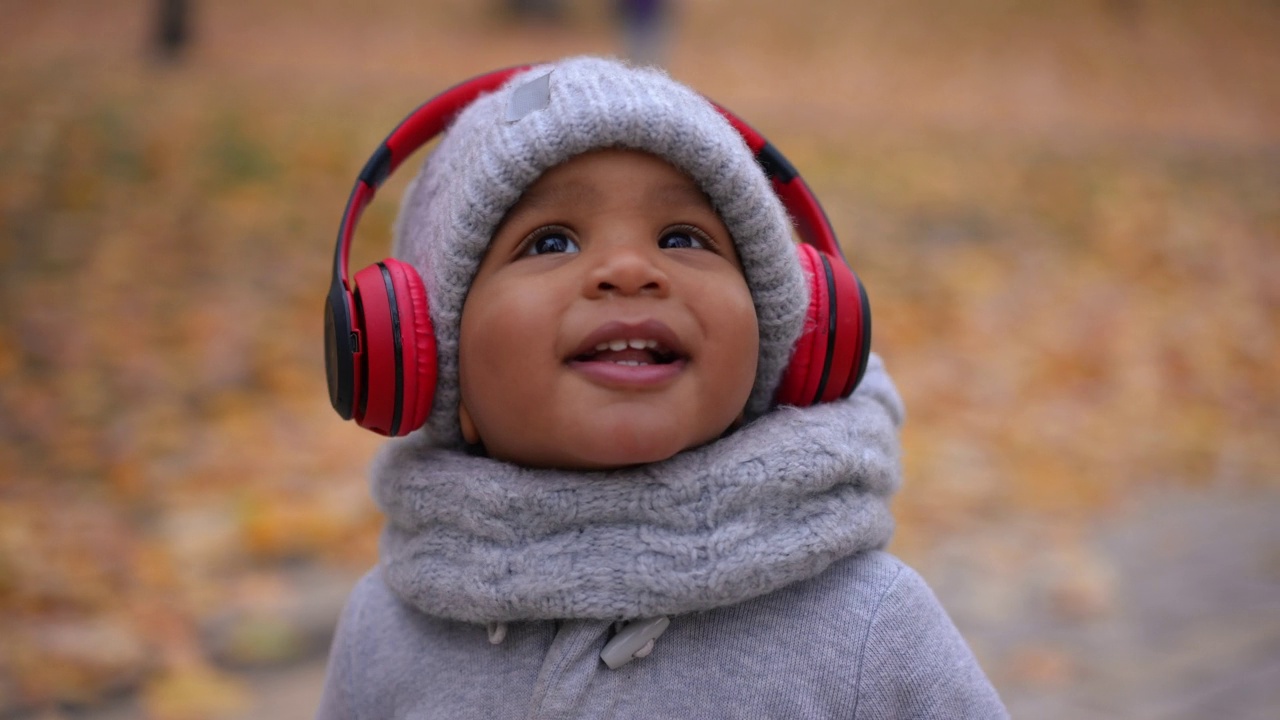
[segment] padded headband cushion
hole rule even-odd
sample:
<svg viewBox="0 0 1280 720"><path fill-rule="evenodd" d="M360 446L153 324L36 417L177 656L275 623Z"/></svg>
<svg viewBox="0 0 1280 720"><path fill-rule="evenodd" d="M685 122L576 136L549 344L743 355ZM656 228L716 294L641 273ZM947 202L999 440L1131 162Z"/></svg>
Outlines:
<svg viewBox="0 0 1280 720"><path fill-rule="evenodd" d="M463 111L426 161L423 170L407 189L396 231L394 254L415 266L424 278L438 347L438 383L427 427L435 444L459 445L457 369L458 331L463 306L472 278L501 219L529 185L549 169L577 155L600 148L621 147L654 153L688 174L705 191L734 239L756 307L761 343L756 379L746 410L748 420L767 411L802 326L808 303L808 290L795 252L787 214L744 140L708 100L653 68L635 68L600 58L573 58L518 74L496 92L480 97Z"/></svg>

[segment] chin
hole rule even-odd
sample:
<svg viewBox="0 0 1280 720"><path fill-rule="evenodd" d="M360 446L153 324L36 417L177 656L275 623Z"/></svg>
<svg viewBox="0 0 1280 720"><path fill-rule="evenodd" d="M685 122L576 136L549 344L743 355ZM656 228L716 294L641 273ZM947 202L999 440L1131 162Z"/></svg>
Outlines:
<svg viewBox="0 0 1280 720"><path fill-rule="evenodd" d="M580 426L573 431L553 437L523 438L520 444L507 446L486 444L486 452L492 458L530 467L570 470L610 470L665 461L686 450L700 446L721 436L732 423L713 432L699 432L697 428L674 426L670 423L636 423L632 417L630 421L617 424L599 423L592 427ZM564 437L575 437L566 445Z"/></svg>
<svg viewBox="0 0 1280 720"><path fill-rule="evenodd" d="M655 463L670 459L684 449L679 450L667 450L623 453L617 452L592 460L586 460L580 469L588 469L609 470Z"/></svg>
<svg viewBox="0 0 1280 720"><path fill-rule="evenodd" d="M684 451L704 444L718 437L718 433L706 438L697 437L664 435L652 432L641 433L625 432L599 438L582 448L585 452L579 454L579 469L613 469L665 461Z"/></svg>
<svg viewBox="0 0 1280 720"><path fill-rule="evenodd" d="M545 446L530 448L486 448L486 454L491 458L527 467L572 470L609 470L658 462L674 456L685 448L662 443L646 443L641 445L597 443L588 442L578 444L567 452L546 452Z"/></svg>

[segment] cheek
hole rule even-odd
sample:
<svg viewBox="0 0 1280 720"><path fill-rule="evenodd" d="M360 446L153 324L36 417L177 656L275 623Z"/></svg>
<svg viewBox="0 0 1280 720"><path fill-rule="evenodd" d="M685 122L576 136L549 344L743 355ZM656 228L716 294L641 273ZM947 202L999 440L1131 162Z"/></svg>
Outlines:
<svg viewBox="0 0 1280 720"><path fill-rule="evenodd" d="M739 318L740 330L727 339L725 345L731 354L730 365L735 370L733 384L740 395L744 405L755 383L758 365L760 345L757 320L753 307L749 307L749 312ZM726 381L730 374L726 373Z"/></svg>
<svg viewBox="0 0 1280 720"><path fill-rule="evenodd" d="M760 341L757 316L749 293L744 285L733 292L724 296L732 299L707 306L716 310L703 320L713 332L710 345L713 349L713 362L717 370L711 377L714 391L722 400L714 406L732 408L734 418L745 404L755 380L758 363Z"/></svg>
<svg viewBox="0 0 1280 720"><path fill-rule="evenodd" d="M538 377L556 335L551 307L534 293L474 293L464 306L459 339L459 381L463 401L478 423L486 426L503 407L519 408L521 404L534 402L533 393L546 385Z"/></svg>
<svg viewBox="0 0 1280 720"><path fill-rule="evenodd" d="M482 372L490 373L498 371L503 364L510 362L510 354L523 343L528 342L527 331L532 324L527 312L517 306L491 305L478 305L476 309L465 308L460 328L459 349L460 372L464 374Z"/></svg>

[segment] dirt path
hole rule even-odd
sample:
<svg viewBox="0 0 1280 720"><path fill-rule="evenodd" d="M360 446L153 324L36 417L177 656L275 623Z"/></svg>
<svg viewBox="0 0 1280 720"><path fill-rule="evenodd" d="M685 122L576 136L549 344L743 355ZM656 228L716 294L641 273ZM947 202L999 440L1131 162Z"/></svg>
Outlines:
<svg viewBox="0 0 1280 720"><path fill-rule="evenodd" d="M1125 718L1131 720L1223 718L1243 720L1273 718L1280 705L1280 523L1280 492L1223 487L1204 490L1166 489L1148 491L1112 517L1094 523L1080 543L1065 551L1055 544L1053 527L1014 524L964 539L930 558L922 569L977 650L1016 717L1044 719Z"/></svg>

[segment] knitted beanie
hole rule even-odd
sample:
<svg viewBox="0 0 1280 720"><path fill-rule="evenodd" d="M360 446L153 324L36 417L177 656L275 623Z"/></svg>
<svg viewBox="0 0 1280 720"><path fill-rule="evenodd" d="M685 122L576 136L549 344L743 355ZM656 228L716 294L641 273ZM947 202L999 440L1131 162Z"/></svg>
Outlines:
<svg viewBox="0 0 1280 720"><path fill-rule="evenodd" d="M437 343L437 386L426 428L434 445L457 446L462 442L458 419L458 342L462 309L472 280L503 217L533 182L549 169L582 153L607 147L641 150L662 158L691 177L708 196L734 240L758 318L760 346L757 374L746 408L747 421L767 412L801 330L808 302L807 287L795 252L788 215L744 140L705 98L656 69L632 67L605 58L577 57L533 68L511 78L503 87L474 101L457 117L406 190L395 229L394 256L413 265L423 277Z"/></svg>

